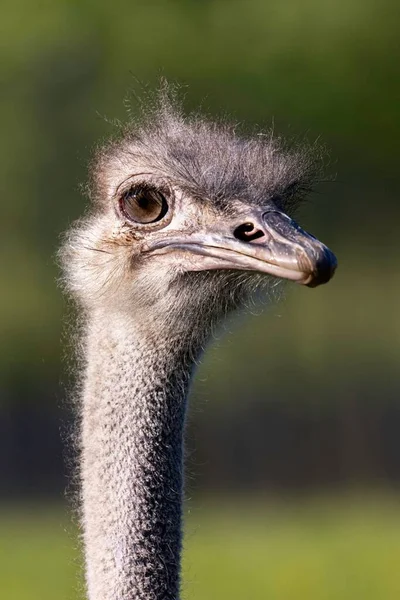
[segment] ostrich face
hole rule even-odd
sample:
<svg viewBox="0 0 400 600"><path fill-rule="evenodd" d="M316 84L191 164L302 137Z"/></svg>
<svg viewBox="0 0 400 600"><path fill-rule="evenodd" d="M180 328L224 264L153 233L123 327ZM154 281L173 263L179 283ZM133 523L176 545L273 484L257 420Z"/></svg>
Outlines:
<svg viewBox="0 0 400 600"><path fill-rule="evenodd" d="M157 183L157 177L149 175L145 180L142 175L130 177L116 193L116 213L121 222L116 238L131 237L135 251L142 265L147 261L157 261L157 268L173 269L176 273L182 273L215 270L241 270L262 273L290 280L313 287L326 282L331 278L335 267L335 259L330 250L313 236L306 232L280 208L276 198L267 198L259 205L255 206L238 198L230 198L225 209L217 206L207 198L196 198L177 187L170 187L167 181Z"/></svg>
<svg viewBox="0 0 400 600"><path fill-rule="evenodd" d="M312 287L327 282L333 275L337 260L328 248L296 224L291 215L298 202L310 189L316 174L315 149L301 148L286 150L279 139L261 135L251 139L238 136L231 125L210 123L198 117L183 117L164 96L155 112L138 126L130 128L120 139L100 151L94 165L92 194L97 210L75 229L66 245L69 285L85 303L118 303L122 306L148 307L158 303L161 310L179 313L214 307L216 312L233 308L244 301L256 286L277 277L294 281Z"/></svg>

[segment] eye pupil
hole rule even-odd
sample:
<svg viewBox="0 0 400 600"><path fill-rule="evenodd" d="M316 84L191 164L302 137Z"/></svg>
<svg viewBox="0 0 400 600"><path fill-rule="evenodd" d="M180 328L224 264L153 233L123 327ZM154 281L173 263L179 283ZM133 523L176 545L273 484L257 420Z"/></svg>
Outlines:
<svg viewBox="0 0 400 600"><path fill-rule="evenodd" d="M152 223L158 221L164 217L168 210L168 204L163 194L155 188L147 187L132 187L121 197L120 202L121 211L126 218L131 221L142 224Z"/></svg>

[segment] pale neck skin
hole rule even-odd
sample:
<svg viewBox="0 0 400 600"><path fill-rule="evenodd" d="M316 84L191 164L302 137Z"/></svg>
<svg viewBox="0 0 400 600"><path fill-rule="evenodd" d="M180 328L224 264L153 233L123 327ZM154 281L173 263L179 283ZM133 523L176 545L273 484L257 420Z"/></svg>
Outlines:
<svg viewBox="0 0 400 600"><path fill-rule="evenodd" d="M121 315L96 313L89 318L85 352L87 359L82 391L81 472L84 538L88 600L178 600L181 544L181 524L183 473L183 431L188 390L192 369L182 338L159 333L156 339L141 334L139 325Z"/></svg>

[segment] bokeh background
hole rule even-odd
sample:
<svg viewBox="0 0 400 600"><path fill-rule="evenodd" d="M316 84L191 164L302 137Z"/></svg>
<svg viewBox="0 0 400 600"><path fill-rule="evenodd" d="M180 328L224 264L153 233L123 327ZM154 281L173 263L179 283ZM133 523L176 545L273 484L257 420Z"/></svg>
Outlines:
<svg viewBox="0 0 400 600"><path fill-rule="evenodd" d="M229 114L236 121L285 134L321 138L331 150L330 173L336 181L322 185L302 213L301 223L333 248L341 265L332 283L314 290L288 285L284 300L260 314L240 319L230 325L230 333L216 342L199 370L191 401L188 434L188 493L183 592L185 600L258 600L269 598L276 600L393 600L400 595L400 505L398 491L400 476L400 316L400 257L398 172L399 150L399 3L394 0L176 0L52 1L3 0L0 23L1 114L0 159L1 182L0 413L0 586L3 597L12 600L82 600L79 545L64 496L69 475L62 440L72 418L65 400L73 376L64 360L66 304L56 286L57 270L54 258L61 232L83 212L86 201L80 191L93 145L113 132L112 121L137 110L132 90L140 94L141 83L153 89L162 75L186 85L184 105L189 110L202 105L209 114Z"/></svg>

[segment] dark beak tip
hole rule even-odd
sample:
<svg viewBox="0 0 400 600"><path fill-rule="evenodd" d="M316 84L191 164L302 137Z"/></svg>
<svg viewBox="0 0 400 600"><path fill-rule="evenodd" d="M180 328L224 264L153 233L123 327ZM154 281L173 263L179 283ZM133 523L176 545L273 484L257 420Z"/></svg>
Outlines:
<svg viewBox="0 0 400 600"><path fill-rule="evenodd" d="M314 288L325 283L329 282L332 278L336 270L337 266L337 260L335 255L327 248L325 248L322 257L317 261L313 279L307 284L307 287Z"/></svg>

